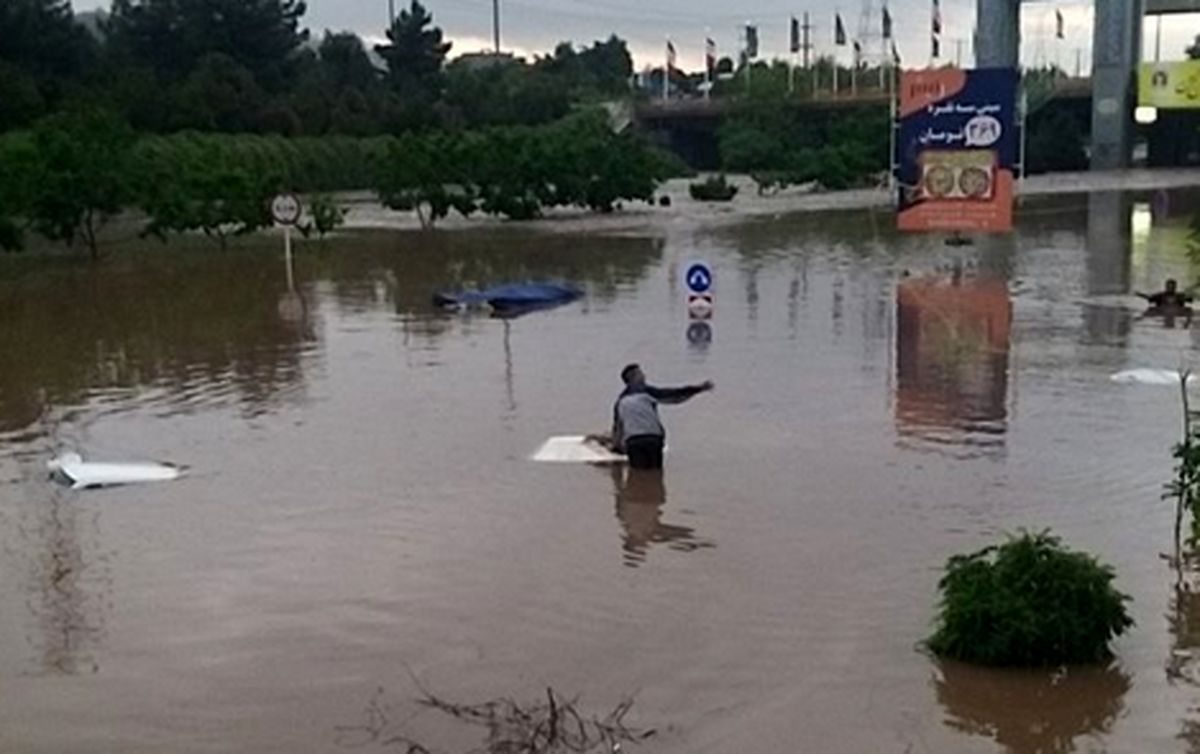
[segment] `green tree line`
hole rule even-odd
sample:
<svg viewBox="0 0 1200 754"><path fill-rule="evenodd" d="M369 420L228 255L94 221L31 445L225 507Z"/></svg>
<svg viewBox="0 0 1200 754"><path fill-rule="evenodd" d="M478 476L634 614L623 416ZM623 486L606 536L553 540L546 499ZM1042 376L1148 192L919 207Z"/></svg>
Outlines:
<svg viewBox="0 0 1200 754"><path fill-rule="evenodd" d="M566 115L572 105L627 94L633 65L625 42L615 37L581 49L564 42L551 54L529 62L507 57L447 59L451 46L418 0L401 10L391 28L379 30L388 41L371 48L352 32L327 32L317 41L302 24L307 8L301 0L113 0L110 11L76 16L68 0L3 0L0 11L0 131L28 126L42 116L80 107L111 109L139 132L171 133L182 130L315 136L332 134L364 136L430 128L544 124Z"/></svg>
<svg viewBox="0 0 1200 754"><path fill-rule="evenodd" d="M496 126L475 130L439 130L369 138L334 137L294 138L266 135L227 135L186 132L170 135L137 135L120 117L105 111L58 114L39 121L30 129L0 136L0 249L21 249L28 231L98 253L101 230L110 219L125 212L138 220L141 234L165 239L174 233L203 233L224 246L228 238L269 226L269 198L282 190L315 195L335 190L371 189L393 210L416 210L424 225L431 225L454 209L466 215L479 212L515 219L530 219L553 207L577 207L609 212L623 201L650 200L657 184L675 171L676 164L633 134L614 133L603 110L580 112L550 124L538 126ZM325 199L309 203L314 224L323 232L340 212Z"/></svg>
<svg viewBox="0 0 1200 754"><path fill-rule="evenodd" d="M762 188L816 182L826 189L835 190L876 183L879 175L889 168L889 118L886 106L862 105L835 111L813 111L781 106L769 97L751 97L731 114L718 133L720 156L725 170L751 173Z"/></svg>

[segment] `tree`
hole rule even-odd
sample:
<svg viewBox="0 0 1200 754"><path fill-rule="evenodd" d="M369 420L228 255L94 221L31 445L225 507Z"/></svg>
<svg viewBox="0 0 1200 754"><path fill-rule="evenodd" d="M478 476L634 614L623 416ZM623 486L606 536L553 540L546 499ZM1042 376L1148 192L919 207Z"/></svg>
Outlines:
<svg viewBox="0 0 1200 754"><path fill-rule="evenodd" d="M379 81L379 72L371 61L359 36L349 32L337 33L326 32L318 50L319 60L328 77L329 82L339 90L353 88L365 93Z"/></svg>
<svg viewBox="0 0 1200 754"><path fill-rule="evenodd" d="M49 239L65 241L69 246L81 239L94 259L99 257L98 233L107 222L127 205L131 196L128 170L134 135L126 123L110 113L101 110L53 116L37 123L33 131L33 139L36 155L30 178L29 218L34 229Z"/></svg>
<svg viewBox="0 0 1200 754"><path fill-rule="evenodd" d="M15 65L0 61L0 131L21 127L31 122L44 110L45 102L34 77Z"/></svg>
<svg viewBox="0 0 1200 754"><path fill-rule="evenodd" d="M0 4L0 129L26 125L60 99L67 83L84 75L96 55L96 43L84 28L75 22L68 0L3 0Z"/></svg>
<svg viewBox="0 0 1200 754"><path fill-rule="evenodd" d="M443 33L440 28L431 26L433 17L418 0L412 0L410 9L402 10L387 34L390 43L376 46L376 51L387 63L389 80L395 91L404 97L418 98L430 105L441 92L443 84L443 68L446 56L451 48L451 44L443 41Z"/></svg>
<svg viewBox="0 0 1200 754"><path fill-rule="evenodd" d="M1197 35L1191 45L1186 48L1186 53L1189 59L1200 59L1200 35Z"/></svg>
<svg viewBox="0 0 1200 754"><path fill-rule="evenodd" d="M428 135L406 134L391 146L382 168L377 187L377 193L382 203L394 210L415 211L423 228L430 229L439 220L447 216L450 209L456 209L466 216L475 210L475 201L468 173L469 160L465 159L462 140L451 133L436 133Z"/></svg>
<svg viewBox="0 0 1200 754"><path fill-rule="evenodd" d="M251 130L256 122L259 109L264 103L264 95L251 72L231 57L222 53L214 53L201 59L180 90L185 122L178 125L206 130L237 133Z"/></svg>
<svg viewBox="0 0 1200 754"><path fill-rule="evenodd" d="M178 143L145 160L138 177L140 204L151 220L143 234L165 239L169 233L201 232L225 250L230 237L246 235L270 224L268 205L277 182L273 176L247 163L231 150L223 149L219 143L211 142Z"/></svg>
<svg viewBox="0 0 1200 754"><path fill-rule="evenodd" d="M218 53L227 56L251 72L260 85L276 91L284 82L289 62L295 52L308 38L308 31L300 29L300 21L307 9L303 0L114 0L111 15L105 26L113 50L137 63L146 64L176 80L187 77L205 56Z"/></svg>
<svg viewBox="0 0 1200 754"><path fill-rule="evenodd" d="M590 47L577 51L570 42L562 42L555 49L552 55L538 60L535 67L559 77L577 97L615 96L627 92L633 72L633 63L625 41L614 35L605 41L595 43Z"/></svg>
<svg viewBox="0 0 1200 754"><path fill-rule="evenodd" d="M564 116L570 111L571 99L567 84L563 78L540 66L529 66L517 60L480 69L456 62L447 66L446 89L443 101L455 116L471 126L521 124L535 125L551 122Z"/></svg>
<svg viewBox="0 0 1200 754"><path fill-rule="evenodd" d="M24 247L24 232L28 217L36 153L31 136L26 133L0 135L0 224L0 251L18 251Z"/></svg>
<svg viewBox="0 0 1200 754"><path fill-rule="evenodd" d="M1060 109L1047 108L1029 118L1028 127L1029 131L1026 160L1028 172L1032 174L1054 171L1069 171L1086 169L1088 162L1084 146L1086 141L1085 127L1070 113Z"/></svg>
<svg viewBox="0 0 1200 754"><path fill-rule="evenodd" d="M13 64L40 82L50 79L67 79L80 75L95 51L94 41L83 27L75 22L69 0L4 0L0 7L0 61Z"/></svg>

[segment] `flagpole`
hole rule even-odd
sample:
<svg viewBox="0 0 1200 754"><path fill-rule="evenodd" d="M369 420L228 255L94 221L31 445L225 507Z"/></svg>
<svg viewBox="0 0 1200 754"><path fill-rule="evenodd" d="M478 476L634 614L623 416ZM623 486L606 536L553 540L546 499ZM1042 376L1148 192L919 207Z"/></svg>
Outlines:
<svg viewBox="0 0 1200 754"><path fill-rule="evenodd" d="M860 56L858 46L852 48L851 89L851 93L852 99L857 97L857 87L858 61ZM853 44L857 45L862 44L856 40Z"/></svg>
<svg viewBox="0 0 1200 754"><path fill-rule="evenodd" d="M837 98L839 90L839 72L837 48L836 44L833 53L833 87L832 92L835 99Z"/></svg>
<svg viewBox="0 0 1200 754"><path fill-rule="evenodd" d="M833 83L832 94L834 99L838 98L839 88L839 69L838 50L840 43L837 35L840 22L840 13L835 13L835 41L832 59L833 63Z"/></svg>
<svg viewBox="0 0 1200 754"><path fill-rule="evenodd" d="M712 84L712 75L711 52L709 44L709 40L711 37L711 30L706 28L704 51L705 79L705 94L704 96L706 100L710 99Z"/></svg>

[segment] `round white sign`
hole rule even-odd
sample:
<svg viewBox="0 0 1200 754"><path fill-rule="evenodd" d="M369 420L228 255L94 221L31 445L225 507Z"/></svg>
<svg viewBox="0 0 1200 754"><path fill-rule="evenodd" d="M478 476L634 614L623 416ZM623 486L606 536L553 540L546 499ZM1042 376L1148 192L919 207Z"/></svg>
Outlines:
<svg viewBox="0 0 1200 754"><path fill-rule="evenodd" d="M302 205L298 197L292 194L280 194L273 199L271 205L271 215L275 222L282 225L295 225L299 222L302 212Z"/></svg>

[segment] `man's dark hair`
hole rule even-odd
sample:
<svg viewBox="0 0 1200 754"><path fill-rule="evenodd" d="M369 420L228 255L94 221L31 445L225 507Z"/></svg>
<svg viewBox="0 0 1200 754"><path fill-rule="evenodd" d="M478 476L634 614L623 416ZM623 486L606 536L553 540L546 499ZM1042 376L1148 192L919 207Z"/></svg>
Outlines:
<svg viewBox="0 0 1200 754"><path fill-rule="evenodd" d="M634 362L625 366L621 371L621 379L626 384L630 383L635 373L640 370L640 366Z"/></svg>

